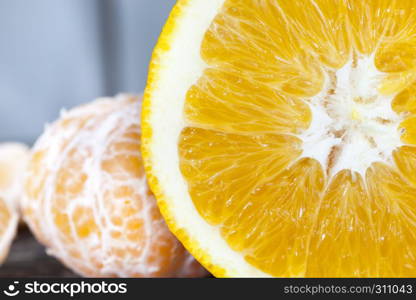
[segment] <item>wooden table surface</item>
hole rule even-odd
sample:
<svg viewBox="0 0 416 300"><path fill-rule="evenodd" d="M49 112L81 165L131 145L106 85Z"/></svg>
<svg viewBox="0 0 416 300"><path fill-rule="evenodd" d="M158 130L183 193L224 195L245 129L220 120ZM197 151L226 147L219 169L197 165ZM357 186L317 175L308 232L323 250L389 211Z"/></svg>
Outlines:
<svg viewBox="0 0 416 300"><path fill-rule="evenodd" d="M4 278L5 277L55 277L53 278L62 277L79 277L65 267L58 261L54 258L46 254L45 249L42 245L38 243L30 232L27 227L21 226L17 236L14 241L8 257L4 264L0 268L0 277Z"/></svg>

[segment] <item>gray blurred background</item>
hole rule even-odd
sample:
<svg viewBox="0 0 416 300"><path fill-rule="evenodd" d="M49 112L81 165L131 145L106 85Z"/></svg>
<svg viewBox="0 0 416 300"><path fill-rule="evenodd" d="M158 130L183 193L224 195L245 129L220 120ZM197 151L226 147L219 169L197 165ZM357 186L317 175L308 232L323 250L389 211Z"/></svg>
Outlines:
<svg viewBox="0 0 416 300"><path fill-rule="evenodd" d="M70 108L78 104L89 101L101 96L109 96L121 92L140 93L145 86L148 64L152 50L169 13L176 0L0 0L0 38L2 42L0 48L0 141L19 141L32 144L42 131L44 124L58 118L60 108Z"/></svg>

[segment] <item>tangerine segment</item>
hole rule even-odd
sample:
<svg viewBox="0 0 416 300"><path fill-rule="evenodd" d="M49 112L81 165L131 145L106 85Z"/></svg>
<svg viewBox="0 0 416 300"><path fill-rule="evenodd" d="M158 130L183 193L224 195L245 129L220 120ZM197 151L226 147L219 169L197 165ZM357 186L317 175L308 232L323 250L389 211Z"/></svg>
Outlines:
<svg viewBox="0 0 416 300"><path fill-rule="evenodd" d="M223 132L240 134L251 133L264 134L277 132L282 133L299 133L308 127L311 119L309 108L302 100L284 95L280 95L274 90L263 84L247 80L221 70L207 69L198 83L188 91L185 113L188 124L195 124L205 128Z"/></svg>
<svg viewBox="0 0 416 300"><path fill-rule="evenodd" d="M398 113L405 114L415 114L416 112L416 84L414 81L414 83L410 85L405 89L400 92L400 93L396 95L392 103L392 109Z"/></svg>
<svg viewBox="0 0 416 300"><path fill-rule="evenodd" d="M344 276L365 277L377 275L377 263L380 258L378 254L378 234L372 225L383 220L373 219L373 200L368 194L363 180L361 176L348 170L340 172L335 176L325 192L316 218L315 227L312 231L311 237L309 258L305 276L320 276L325 277Z"/></svg>
<svg viewBox="0 0 416 300"><path fill-rule="evenodd" d="M289 1L280 0L276 1L258 1L257 6L262 2L267 2L279 15L283 17L286 30L296 40L300 47L323 63L328 67L337 69L342 67L349 59L352 40L350 33L346 25L349 20L348 14L344 13L348 10L348 2L341 0L294 1ZM282 41L282 47L286 47L286 41ZM299 52L291 54L298 58ZM267 18L273 18L272 14Z"/></svg>
<svg viewBox="0 0 416 300"><path fill-rule="evenodd" d="M401 138L407 144L409 144L416 145L416 116L412 116L403 121L400 125L404 133L403 134Z"/></svg>
<svg viewBox="0 0 416 300"><path fill-rule="evenodd" d="M179 143L180 166L194 204L200 214L209 224L217 226L230 247L243 255L248 262L266 273L277 276L416 276L414 241L413 236L415 216L411 207L412 199L416 198L410 170L414 170L414 158L408 153L412 146L397 145L396 151L385 158L384 164L374 163L361 175L341 168L334 174L326 173L326 168L311 158L301 159L302 141L295 136L311 125L312 113L305 104L324 90L328 95L321 97L324 108L328 106L328 101L336 101L340 91L326 90L326 86L337 86L337 80L341 79L355 87L360 103L373 103L378 96L393 95L391 108L402 117L402 143L416 144L414 125L413 83L416 78L416 60L412 50L416 46L415 33L416 15L413 1L371 0L364 1L342 0L289 1L281 0L227 0L206 33L201 46L201 55L208 66L197 83L189 89L185 100L184 115L187 125L182 132ZM332 74L350 61L351 68L356 69L357 57L371 59L381 75L371 82L379 82L377 97L361 98L370 94L351 78L335 78ZM357 122L389 122L382 118L372 120L369 113L368 119L359 116L350 122L352 128L368 128ZM330 133L345 144L354 139L340 130ZM328 165L334 162L342 147L333 147L328 156ZM366 142L373 148L374 139L369 138Z"/></svg>
<svg viewBox="0 0 416 300"><path fill-rule="evenodd" d="M348 24L345 25L349 28L350 34L354 42L354 46L361 54L371 54L379 48L384 43L389 45L406 40L414 34L415 28L411 25L415 23L414 6L413 0L367 0L363 1L347 0L345 13L348 15ZM396 64L397 60L386 57L390 64ZM394 68L385 66L389 70ZM401 61L398 66L402 66Z"/></svg>
<svg viewBox="0 0 416 300"><path fill-rule="evenodd" d="M378 261L377 270L380 276L389 277L395 276L400 277L414 277L416 268L416 255L414 246L416 242L415 226L416 214L415 204L416 200L416 188L413 184L409 184L407 180L393 168L382 164L375 164L367 173L367 178L368 192L373 204L373 223L367 224L367 227L376 232L379 241L378 252L373 253L378 256Z"/></svg>
<svg viewBox="0 0 416 300"><path fill-rule="evenodd" d="M312 96L321 90L323 82L323 73L317 59L312 54L298 39L273 1L260 1L226 1L222 13L218 14L202 42L201 55L210 66L235 74L242 78L253 81L258 81L273 88L279 88L290 94L305 96Z"/></svg>
<svg viewBox="0 0 416 300"><path fill-rule="evenodd" d="M288 276L295 277L304 276L308 263L311 233L314 228L317 212L320 206L320 197L325 183L322 169L316 161L307 158L301 160L273 178L257 190L255 194L249 200L240 204L241 209L238 213L229 217L223 226L222 233L229 243L244 254L247 261L270 274L277 276ZM243 228L250 228L249 233Z"/></svg>
<svg viewBox="0 0 416 300"><path fill-rule="evenodd" d="M397 166L401 174L409 181L414 185L416 185L416 148L414 147L408 146L404 146L395 151L394 155L395 163Z"/></svg>

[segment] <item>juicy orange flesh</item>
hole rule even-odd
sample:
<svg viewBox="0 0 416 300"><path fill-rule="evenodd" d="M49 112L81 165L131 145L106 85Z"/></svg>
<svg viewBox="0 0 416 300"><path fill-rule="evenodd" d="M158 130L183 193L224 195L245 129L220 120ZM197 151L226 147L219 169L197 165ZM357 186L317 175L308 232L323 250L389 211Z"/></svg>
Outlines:
<svg viewBox="0 0 416 300"><path fill-rule="evenodd" d="M231 248L241 253L249 263L267 273L276 276L416 276L416 147L416 56L413 49L416 45L416 11L413 0L292 0L228 0L209 28L202 43L201 54L208 66L198 81L188 91L184 109L187 126L182 132L179 146L181 171L188 183L190 195L201 216L210 224L218 227ZM307 158L299 159L302 152L302 141L295 136L310 126L312 115L304 99L318 94L324 85L324 69L340 69L353 55L374 55L375 66L386 75L379 87L379 93L396 94L391 107L405 119L401 125L404 146L393 151L392 164L375 163L368 168L364 177L345 169L329 178L317 160Z"/></svg>

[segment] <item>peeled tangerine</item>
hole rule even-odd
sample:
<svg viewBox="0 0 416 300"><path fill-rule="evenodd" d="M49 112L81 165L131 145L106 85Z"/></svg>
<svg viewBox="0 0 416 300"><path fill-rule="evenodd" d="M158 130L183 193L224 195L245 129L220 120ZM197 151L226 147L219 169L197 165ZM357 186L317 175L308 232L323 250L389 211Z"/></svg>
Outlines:
<svg viewBox="0 0 416 300"><path fill-rule="evenodd" d="M0 264L6 259L13 239L15 237L19 219L18 207L18 203L22 194L22 176L26 167L29 154L29 150L25 145L17 143L1 143L0 146Z"/></svg>
<svg viewBox="0 0 416 300"><path fill-rule="evenodd" d="M48 127L33 149L25 181L25 195L22 203L24 218L36 236L48 249L48 253L57 257L67 266L85 276L104 277L195 277L204 275L206 271L201 267L170 232L160 214L154 197L147 186L140 150L140 98L121 94L115 99L101 99L63 113L60 119Z"/></svg>

